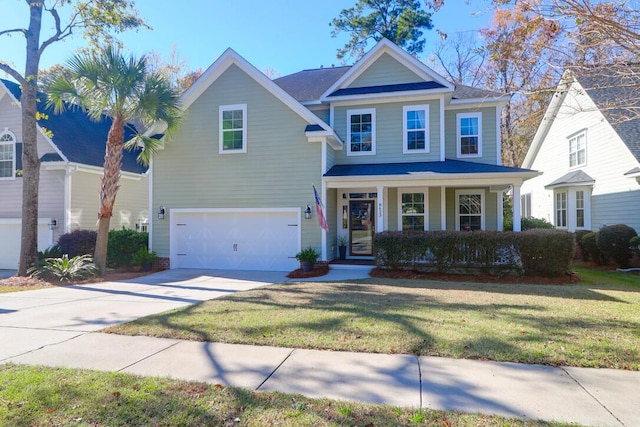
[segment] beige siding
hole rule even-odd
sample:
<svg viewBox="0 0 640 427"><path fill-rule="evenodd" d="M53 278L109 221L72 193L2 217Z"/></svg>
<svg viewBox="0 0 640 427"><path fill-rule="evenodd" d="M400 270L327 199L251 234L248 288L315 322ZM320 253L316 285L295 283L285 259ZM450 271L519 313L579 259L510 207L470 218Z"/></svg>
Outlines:
<svg viewBox="0 0 640 427"><path fill-rule="evenodd" d="M96 229L99 204L99 197L101 174L84 172L75 172L71 177L71 202L69 216L71 230L80 229ZM135 229L135 223L148 222L148 180L145 176L138 180L121 178L118 192L110 225L110 229Z"/></svg>
<svg viewBox="0 0 640 427"><path fill-rule="evenodd" d="M483 108L468 110L447 110L445 114L445 137L446 141L445 152L446 159L457 159L457 114L461 113L482 112L482 157L461 158L460 160L491 164L496 164L497 154L496 117L496 110L494 106L489 108Z"/></svg>
<svg viewBox="0 0 640 427"><path fill-rule="evenodd" d="M345 143L345 149L336 152L336 163L341 164L404 162L429 161L440 161L440 116L438 99L419 102L407 102L381 103L350 107L335 107L334 126L335 131ZM376 155L354 156L347 156L347 111L353 109L364 109L367 108L376 108ZM429 153L403 154L403 106L416 105L425 105L429 105Z"/></svg>
<svg viewBox="0 0 640 427"><path fill-rule="evenodd" d="M548 190L543 187L573 170L582 170L595 180L591 200L591 224L585 224L587 229L597 230L603 226L621 223L628 224L640 232L640 186L635 180L624 176L624 173L638 166L638 162L611 126L580 87L574 85L566 97L547 134L530 169L542 171L542 175L525 182L521 190L522 194L531 193L532 216L554 222L554 209L553 190ZM586 129L586 165L576 168L569 168L569 142L568 137Z"/></svg>
<svg viewBox="0 0 640 427"><path fill-rule="evenodd" d="M436 230L441 230L441 187L430 187L429 190L428 208L429 222L429 230L435 231Z"/></svg>
<svg viewBox="0 0 640 427"><path fill-rule="evenodd" d="M364 87L384 85L423 82L424 80L408 69L388 54L384 53L347 87Z"/></svg>
<svg viewBox="0 0 640 427"><path fill-rule="evenodd" d="M319 189L321 182L321 144L308 142L304 132L307 122L233 64L191 105L181 129L155 158L153 175L154 185L154 213L161 204L170 211L176 208L259 208L294 207L302 210L309 204L314 207L312 183ZM233 104L247 104L247 154L218 154L218 106ZM161 256L169 256L169 221L154 220L153 248ZM320 250L321 234L314 214L314 221L302 220L302 246L312 246Z"/></svg>
<svg viewBox="0 0 640 427"><path fill-rule="evenodd" d="M398 205L398 188L389 188L387 192L387 198L386 202L388 203L388 226L390 231L398 231L398 220L400 207Z"/></svg>
<svg viewBox="0 0 640 427"><path fill-rule="evenodd" d="M330 112L329 108L325 105L324 105L320 107L309 107L309 110L312 112L323 121L328 124L330 120Z"/></svg>

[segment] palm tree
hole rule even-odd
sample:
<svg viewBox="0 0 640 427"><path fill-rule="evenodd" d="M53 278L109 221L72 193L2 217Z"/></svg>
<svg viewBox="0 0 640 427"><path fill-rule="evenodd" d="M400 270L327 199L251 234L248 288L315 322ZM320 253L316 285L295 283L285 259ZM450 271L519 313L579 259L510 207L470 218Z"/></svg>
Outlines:
<svg viewBox="0 0 640 427"><path fill-rule="evenodd" d="M138 58L126 56L118 48L107 46L93 52L74 55L67 63L68 73L55 79L48 88L48 101L56 113L62 112L66 108L84 108L92 119L97 121L109 116L112 122L107 138L100 193L100 203L98 215L98 229L94 259L100 273L103 274L106 266L108 233L119 182L124 149L142 148L137 161L147 165L153 153L162 145L159 140L137 133L133 139L124 142L125 127L133 120L141 121L145 128L159 122L166 125L167 133L174 129L180 124L181 112L179 104L179 95L167 79L156 73L148 73L147 68L147 60L145 56Z"/></svg>

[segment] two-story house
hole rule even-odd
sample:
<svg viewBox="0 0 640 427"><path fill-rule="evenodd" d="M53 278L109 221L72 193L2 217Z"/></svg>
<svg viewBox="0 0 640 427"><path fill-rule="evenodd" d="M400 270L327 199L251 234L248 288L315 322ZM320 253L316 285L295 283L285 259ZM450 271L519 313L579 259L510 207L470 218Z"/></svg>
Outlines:
<svg viewBox="0 0 640 427"><path fill-rule="evenodd" d="M526 155L523 165L544 172L539 176L526 182L521 192L523 214L547 219L560 229L596 231L605 225L626 224L640 231L640 121L635 110L637 103L637 88L640 83L637 65L629 64L628 73L620 73L619 68L608 65L596 66L565 72Z"/></svg>
<svg viewBox="0 0 640 427"><path fill-rule="evenodd" d="M71 108L59 115L46 105L46 95L40 93L38 103L38 124L37 147L41 162L40 173L38 215L38 249L43 250L55 243L61 234L78 229L96 229L100 187L106 140L112 120L105 115L101 121L94 121L81 109ZM21 90L19 85L10 81L0 79L0 269L16 269L18 264L21 236L22 196L22 124L20 100ZM148 205L149 183L146 172L147 168L136 162L137 152L124 152L120 186L111 223L112 228L146 229L148 224ZM132 130L128 128L125 137L132 137Z"/></svg>
<svg viewBox="0 0 640 427"><path fill-rule="evenodd" d="M182 128L171 136L163 150L154 157L151 169L152 248L174 268L293 270L298 266L294 256L303 247L315 247L326 261L336 258L336 237L347 237L349 259L365 259L373 257L373 235L384 230L502 230L502 194L511 188L518 200L521 183L538 172L501 165L500 114L509 98L497 93L453 84L388 40L382 40L352 66L312 69L271 80L231 49L226 50L184 95L182 101L187 114ZM314 208L314 184L324 204L329 232L319 227ZM514 224L520 224L519 208L514 209Z"/></svg>

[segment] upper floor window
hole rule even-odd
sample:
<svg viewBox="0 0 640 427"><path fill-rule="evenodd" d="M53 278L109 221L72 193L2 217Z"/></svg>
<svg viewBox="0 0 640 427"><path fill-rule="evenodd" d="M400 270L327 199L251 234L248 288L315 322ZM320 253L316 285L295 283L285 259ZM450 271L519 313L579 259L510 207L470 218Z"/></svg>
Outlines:
<svg viewBox="0 0 640 427"><path fill-rule="evenodd" d="M583 166L586 164L586 131L583 131L569 138L569 159L570 167L574 167Z"/></svg>
<svg viewBox="0 0 640 427"><path fill-rule="evenodd" d="M15 135L6 129L0 133L0 179L14 179L15 175L16 159L15 145L16 141Z"/></svg>
<svg viewBox="0 0 640 427"><path fill-rule="evenodd" d="M429 117L429 105L403 106L403 153L424 153L429 152L428 121Z"/></svg>
<svg viewBox="0 0 640 427"><path fill-rule="evenodd" d="M247 104L240 104L238 105L228 105L219 107L219 153L247 153Z"/></svg>
<svg viewBox="0 0 640 427"><path fill-rule="evenodd" d="M347 129L348 155L374 155L376 150L375 120L376 121L375 109L364 109L360 110L347 110Z"/></svg>
<svg viewBox="0 0 640 427"><path fill-rule="evenodd" d="M456 229L462 231L485 230L485 199L483 190L456 190Z"/></svg>
<svg viewBox="0 0 640 427"><path fill-rule="evenodd" d="M457 116L457 157L482 157L482 113L459 113Z"/></svg>

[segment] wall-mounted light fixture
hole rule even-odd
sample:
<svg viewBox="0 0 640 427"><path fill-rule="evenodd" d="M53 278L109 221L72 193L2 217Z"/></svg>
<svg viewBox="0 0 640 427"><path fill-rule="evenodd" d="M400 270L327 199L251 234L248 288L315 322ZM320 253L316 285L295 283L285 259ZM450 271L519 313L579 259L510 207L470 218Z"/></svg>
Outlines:
<svg viewBox="0 0 640 427"><path fill-rule="evenodd" d="M57 226L57 220L55 219L51 219L50 223L48 225L50 230L54 230Z"/></svg>
<svg viewBox="0 0 640 427"><path fill-rule="evenodd" d="M135 230L136 232L140 231L140 226L138 222L136 222L135 225Z"/></svg>
<svg viewBox="0 0 640 427"><path fill-rule="evenodd" d="M305 219L311 219L312 217L312 210L310 205L307 205L305 211L304 210L305 215Z"/></svg>
<svg viewBox="0 0 640 427"><path fill-rule="evenodd" d="M166 212L165 207L161 205L159 208L158 214L158 219L161 220L165 219L165 216Z"/></svg>

